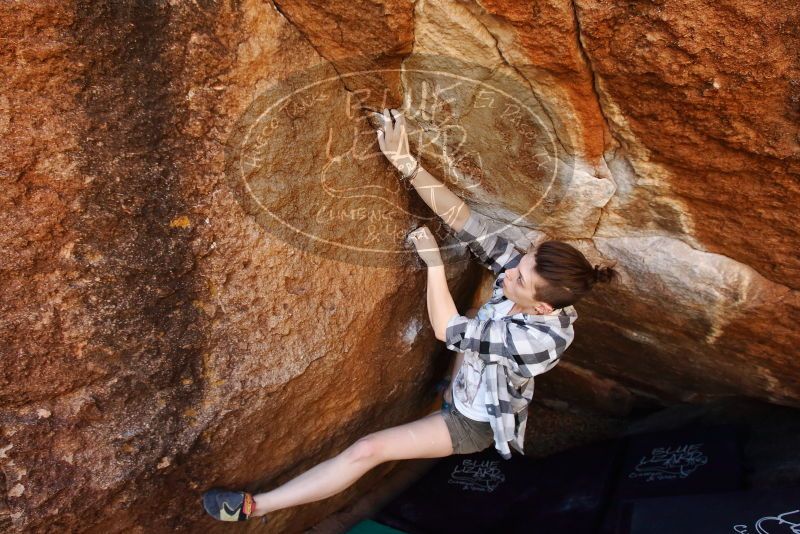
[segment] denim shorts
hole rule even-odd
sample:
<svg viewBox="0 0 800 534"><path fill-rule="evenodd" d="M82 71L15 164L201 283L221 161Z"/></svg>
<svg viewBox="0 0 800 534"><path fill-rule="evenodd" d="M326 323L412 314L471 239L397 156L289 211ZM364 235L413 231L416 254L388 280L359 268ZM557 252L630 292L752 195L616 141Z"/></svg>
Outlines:
<svg viewBox="0 0 800 534"><path fill-rule="evenodd" d="M494 444L494 436L493 431L489 422L482 422L473 420L460 413L453 404L449 411L442 410L441 413L445 421L450 435L453 449L453 454L468 454L481 451Z"/></svg>

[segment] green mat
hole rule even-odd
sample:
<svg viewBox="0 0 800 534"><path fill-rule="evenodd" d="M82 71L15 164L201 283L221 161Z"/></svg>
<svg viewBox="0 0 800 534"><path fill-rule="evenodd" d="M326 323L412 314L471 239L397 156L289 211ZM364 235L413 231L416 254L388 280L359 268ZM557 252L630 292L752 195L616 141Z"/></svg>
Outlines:
<svg viewBox="0 0 800 534"><path fill-rule="evenodd" d="M364 520L353 527L347 534L405 534L403 531L397 530L377 522L370 520Z"/></svg>

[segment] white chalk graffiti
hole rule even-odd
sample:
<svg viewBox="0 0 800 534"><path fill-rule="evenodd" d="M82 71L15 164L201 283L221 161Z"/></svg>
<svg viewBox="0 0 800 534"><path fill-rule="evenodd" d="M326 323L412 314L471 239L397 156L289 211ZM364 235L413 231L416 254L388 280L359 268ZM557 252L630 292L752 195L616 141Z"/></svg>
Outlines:
<svg viewBox="0 0 800 534"><path fill-rule="evenodd" d="M800 510L793 510L774 516L766 516L762 517L755 522L755 534L800 534ZM733 526L733 531L737 534L751 534L748 525L738 524ZM784 518L789 515L797 516L791 521Z"/></svg>
<svg viewBox="0 0 800 534"><path fill-rule="evenodd" d="M499 485L505 481L505 477L499 467L500 461L496 461L488 460L480 461L464 459L459 466L457 464L451 474L448 484L455 484L460 486L464 490L487 492L493 492Z"/></svg>
<svg viewBox="0 0 800 534"><path fill-rule="evenodd" d="M629 478L644 478L647 483L656 480L667 480L679 478L686 478L700 467L708 462L708 458L700 449L701 443L672 447L658 447L653 449L650 457L645 456L641 458L634 471L629 474Z"/></svg>

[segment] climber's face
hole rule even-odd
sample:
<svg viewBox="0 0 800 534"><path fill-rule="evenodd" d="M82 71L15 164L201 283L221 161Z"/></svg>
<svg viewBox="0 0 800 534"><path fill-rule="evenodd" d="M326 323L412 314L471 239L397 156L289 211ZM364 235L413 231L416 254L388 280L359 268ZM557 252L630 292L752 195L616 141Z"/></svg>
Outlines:
<svg viewBox="0 0 800 534"><path fill-rule="evenodd" d="M548 282L536 272L535 268L536 264L535 251L530 251L524 255L516 267L505 270L505 276L502 287L505 296L523 308L539 308L538 313L547 308L552 312L552 307L537 300L537 288L542 287Z"/></svg>

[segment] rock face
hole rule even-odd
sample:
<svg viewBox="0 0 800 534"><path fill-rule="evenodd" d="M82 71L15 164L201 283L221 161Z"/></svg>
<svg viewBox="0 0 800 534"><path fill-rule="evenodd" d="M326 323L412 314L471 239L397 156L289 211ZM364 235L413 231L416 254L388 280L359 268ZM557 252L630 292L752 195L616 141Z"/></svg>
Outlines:
<svg viewBox="0 0 800 534"><path fill-rule="evenodd" d="M794 213L800 194L800 14L793 2L684 2L644 4L582 0L526 3L498 0L349 2L72 2L23 1L1 5L3 86L0 95L2 345L0 349L1 528L16 531L166 531L222 528L201 516L198 495L213 484L266 489L339 452L358 436L424 415L440 361L425 307L425 275L401 240L417 224L436 225L425 205L401 188L376 145L370 111L403 106L412 129L411 144L430 170L523 247L546 237L569 240L596 262L616 262L621 279L578 304L577 336L559 383L575 384L614 414L624 413L641 397L669 403L740 394L790 406L800 406L800 364L797 360L800 274ZM375 482L378 469L338 497L274 514L273 531L301 531ZM443 229L435 228L448 257L452 291L465 306L479 285L476 269Z"/></svg>
<svg viewBox="0 0 800 534"><path fill-rule="evenodd" d="M270 4L257 1L229 6L211 3L144 6L139 3L5 4L4 39L2 238L2 366L0 370L4 527L25 531L133 530L157 532L209 521L202 517L197 496L211 485L272 484L340 451L357 436L422 415L436 378L433 354L438 343L426 323L424 272L400 258L378 268L361 266L303 250L274 236L244 210L226 176L225 144L261 88L295 68L309 68L322 61L305 39ZM330 116L303 140L289 129L277 143L297 145L296 153L285 153L287 167L324 150ZM352 493L274 518L278 531L311 524L352 497ZM456 296L472 285L462 263L451 274ZM285 201L299 205L324 201L296 189ZM395 180L383 161L372 160L371 177ZM394 193L409 204L408 193Z"/></svg>

